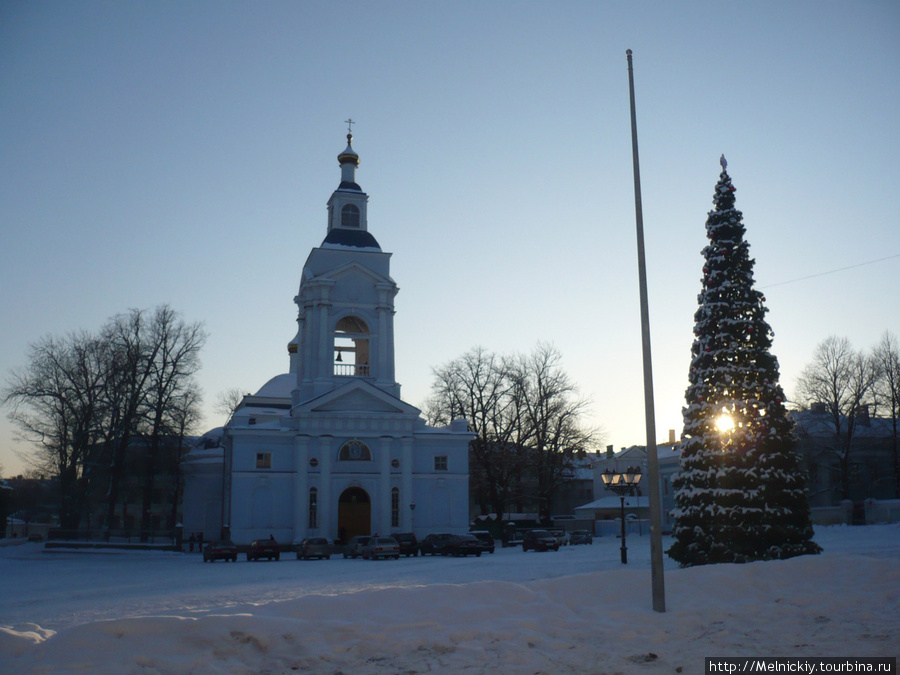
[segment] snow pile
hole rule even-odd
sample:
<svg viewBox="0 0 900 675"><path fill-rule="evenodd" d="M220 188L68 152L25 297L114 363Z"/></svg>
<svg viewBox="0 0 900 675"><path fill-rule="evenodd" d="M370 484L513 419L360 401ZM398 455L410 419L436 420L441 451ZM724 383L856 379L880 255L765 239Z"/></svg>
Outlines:
<svg viewBox="0 0 900 675"><path fill-rule="evenodd" d="M70 554L66 560L73 573L47 577L55 557L2 552L0 569L5 579L20 578L10 590L12 605L0 609L0 624L33 608L62 627L56 633L31 623L0 627L0 673L357 673L490 672L509 673L702 672L704 656L898 656L900 649L900 526L820 529L815 539L826 549L822 555L747 564L666 569L667 613L651 611L647 537L629 539L630 567L617 565L618 543L614 538L596 540L594 545L526 555L512 548L478 559L409 559L396 562L326 561L202 565L198 556L141 557L129 552L124 559ZM94 579L100 590L109 582L112 605L121 600L122 616L100 621L72 621L75 601L64 591L67 581L81 582L80 573L101 565L103 573ZM182 599L182 611L174 611L170 592L116 579L115 568L129 568L131 575L163 567ZM138 616L142 603L153 612L167 606L166 616ZM90 588L72 588L89 602ZM195 595L187 597L181 581L195 588ZM113 612L97 605L96 616ZM21 589L33 581L33 596Z"/></svg>

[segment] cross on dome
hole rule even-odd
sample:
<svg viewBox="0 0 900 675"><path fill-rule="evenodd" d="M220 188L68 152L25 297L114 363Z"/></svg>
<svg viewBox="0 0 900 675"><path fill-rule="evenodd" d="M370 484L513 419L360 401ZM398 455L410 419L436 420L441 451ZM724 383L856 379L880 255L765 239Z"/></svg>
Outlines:
<svg viewBox="0 0 900 675"><path fill-rule="evenodd" d="M347 140L347 148L337 157L340 165L351 164L355 167L359 165L359 157L352 147L352 142L353 138L352 133L352 126L355 122L350 118L344 122L348 124L348 132L346 136ZM349 179L345 176L343 180L352 182L356 179Z"/></svg>

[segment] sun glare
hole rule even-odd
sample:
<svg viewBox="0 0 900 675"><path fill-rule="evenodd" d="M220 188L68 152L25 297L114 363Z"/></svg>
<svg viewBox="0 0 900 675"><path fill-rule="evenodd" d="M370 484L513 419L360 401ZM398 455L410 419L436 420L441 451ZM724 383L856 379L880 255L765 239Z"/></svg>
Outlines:
<svg viewBox="0 0 900 675"><path fill-rule="evenodd" d="M715 419L715 426L719 432L727 433L733 431L735 425L731 416L726 413L724 413Z"/></svg>

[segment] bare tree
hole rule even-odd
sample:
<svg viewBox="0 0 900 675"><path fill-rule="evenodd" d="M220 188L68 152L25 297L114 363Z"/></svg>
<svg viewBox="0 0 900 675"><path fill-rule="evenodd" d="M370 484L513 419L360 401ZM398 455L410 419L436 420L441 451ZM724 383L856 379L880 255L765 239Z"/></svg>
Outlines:
<svg viewBox="0 0 900 675"><path fill-rule="evenodd" d="M37 446L37 453L32 459L33 466L58 478L58 516L63 529L76 529L83 514L86 490L85 469L93 465L92 456L101 438L101 398L107 351L103 341L86 333L77 333L61 339L45 338L31 346L28 366L19 371L13 371L3 395L3 402L12 406L10 418L18 428L21 438Z"/></svg>
<svg viewBox="0 0 900 675"><path fill-rule="evenodd" d="M582 427L581 420L589 405L589 401L579 395L577 387L562 368L560 353L552 345L540 344L530 355L517 357L511 370L511 378L514 383L515 398L519 401L522 409L521 421L522 429L521 437L526 439L528 466L537 483L536 495L541 519L546 522L552 515L554 498L558 490L573 477L575 457L582 457L601 441L599 431Z"/></svg>
<svg viewBox="0 0 900 675"><path fill-rule="evenodd" d="M900 498L900 452L898 452L898 418L900 418L900 346L896 337L887 330L873 350L873 356L877 370L877 379L875 385L875 393L877 405L886 408L892 425L892 454L895 482L895 497Z"/></svg>
<svg viewBox="0 0 900 675"><path fill-rule="evenodd" d="M470 442L470 488L483 513L495 512L501 515L508 510L514 482L521 471L522 466L520 413L518 403L511 395L513 387L508 375L508 363L504 358L477 347L433 371L432 395L426 406L426 417L431 424L448 424L454 419L463 418L468 421L470 430L477 436Z"/></svg>
<svg viewBox="0 0 900 675"><path fill-rule="evenodd" d="M162 446L173 442L180 449L181 440L196 420L200 394L193 377L199 366L199 353L206 336L199 324L185 324L169 306L161 306L152 313L136 310L111 318L98 334L79 333L63 338L45 338L32 346L27 367L11 373L0 402L11 406L10 417L18 428L21 437L38 448L28 460L36 469L57 479L60 498L59 517L63 529L76 529L89 511L90 499L105 503L107 535L121 499L124 519L128 491L142 485L144 493L142 523L147 531L157 470L163 468ZM176 460L174 467L165 467L178 493L180 479Z"/></svg>
<svg viewBox="0 0 900 675"><path fill-rule="evenodd" d="M848 339L831 336L819 345L814 354L813 361L805 366L798 380L796 398L807 405L818 404L825 407L834 433L831 450L837 459L840 472L841 498L847 500L850 496L850 463L856 426L866 406L871 403L877 372L874 359L853 349Z"/></svg>
<svg viewBox="0 0 900 675"><path fill-rule="evenodd" d="M105 457L108 470L108 487L106 493L107 514L105 527L107 539L114 519L128 457L134 438L138 435L142 411L146 407L147 385L159 346L149 341L145 310L132 309L128 313L115 316L102 328L102 334L110 349L110 364L109 375L106 379L104 397L107 414L105 434Z"/></svg>
<svg viewBox="0 0 900 675"><path fill-rule="evenodd" d="M156 308L149 327L150 341L154 347L155 357L152 362L146 399L145 423L147 427L147 442L148 448L144 475L143 498L141 521L141 540L147 540L151 529L151 511L157 472L161 459L160 455L162 442L180 422L173 423L171 413L178 410L180 404L187 400L196 401L196 396L185 397L187 390L194 389L193 379L200 366L199 355L207 337L201 323L186 324L167 304Z"/></svg>
<svg viewBox="0 0 900 675"><path fill-rule="evenodd" d="M216 401L213 410L229 419L238 408L242 402L245 395L243 390L239 388L229 388L217 394Z"/></svg>
<svg viewBox="0 0 900 675"><path fill-rule="evenodd" d="M433 372L432 396L426 407L426 415L431 423L445 423L463 416L476 436L470 444L470 488L484 514L493 511L500 515L511 510L512 502L526 498L537 502L541 518L550 518L554 495L564 483L571 478L574 458L592 448L599 433L581 426L581 419L587 407L587 401L579 397L575 386L562 368L560 353L550 345L539 345L532 354L504 357L476 348Z"/></svg>
<svg viewBox="0 0 900 675"><path fill-rule="evenodd" d="M170 465L167 469L172 481L170 492L172 509L170 516L173 525L177 524L180 504L182 500L183 486L183 476L181 462L187 450L184 443L185 437L201 420L200 405L202 401L202 395L196 382L191 381L174 399L169 415L175 453L170 457Z"/></svg>

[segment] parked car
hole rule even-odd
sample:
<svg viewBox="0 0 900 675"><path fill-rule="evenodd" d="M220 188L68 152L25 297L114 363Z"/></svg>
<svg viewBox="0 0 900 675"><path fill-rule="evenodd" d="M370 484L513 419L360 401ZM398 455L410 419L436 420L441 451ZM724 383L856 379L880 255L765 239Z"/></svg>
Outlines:
<svg viewBox="0 0 900 675"><path fill-rule="evenodd" d="M420 552L422 556L429 555L442 555L444 546L453 535L448 533L441 533L439 534L428 534L423 540L420 545Z"/></svg>
<svg viewBox="0 0 900 675"><path fill-rule="evenodd" d="M442 555L464 556L472 554L479 558L483 551L483 544L479 539L470 534L465 534L461 535L454 535L445 543L441 551Z"/></svg>
<svg viewBox="0 0 900 675"><path fill-rule="evenodd" d="M555 529L549 531L552 536L557 540L560 546L567 546L569 542L569 537L568 533L564 530L559 529Z"/></svg>
<svg viewBox="0 0 900 675"><path fill-rule="evenodd" d="M399 534L392 535L397 541L400 547L400 554L409 557L416 557L419 552L419 545L416 537L414 533L401 533Z"/></svg>
<svg viewBox="0 0 900 675"><path fill-rule="evenodd" d="M218 559L230 560L234 563L237 559L237 549L234 543L228 540L219 540L208 543L203 552L203 562L213 562Z"/></svg>
<svg viewBox="0 0 900 675"><path fill-rule="evenodd" d="M573 530L570 535L570 543L573 545L588 544L592 544L593 537L591 532L587 530Z"/></svg>
<svg viewBox="0 0 900 675"><path fill-rule="evenodd" d="M481 542L483 551L493 554L495 550L495 542L493 537L489 531L473 531L469 533L477 538Z"/></svg>
<svg viewBox="0 0 900 675"><path fill-rule="evenodd" d="M354 559L362 555L362 548L373 537L369 536L358 535L351 538L343 551L343 558L352 558Z"/></svg>
<svg viewBox="0 0 900 675"><path fill-rule="evenodd" d="M312 558L325 559L330 559L332 551L332 545L326 538L316 537L305 538L298 544L296 554L298 559L308 559Z"/></svg>
<svg viewBox="0 0 900 675"><path fill-rule="evenodd" d="M257 561L264 557L269 561L273 560L278 561L280 558L280 547L278 543L271 535L268 539L258 539L252 541L246 555L248 561Z"/></svg>
<svg viewBox="0 0 900 675"><path fill-rule="evenodd" d="M400 555L400 548L397 540L392 537L372 537L362 548L362 555L363 559L373 560L377 558L388 558L399 559Z"/></svg>
<svg viewBox="0 0 900 675"><path fill-rule="evenodd" d="M533 550L538 551L544 551L551 550L558 551L559 547L559 541L551 534L546 530L528 530L523 533L522 540L522 547L523 551Z"/></svg>

